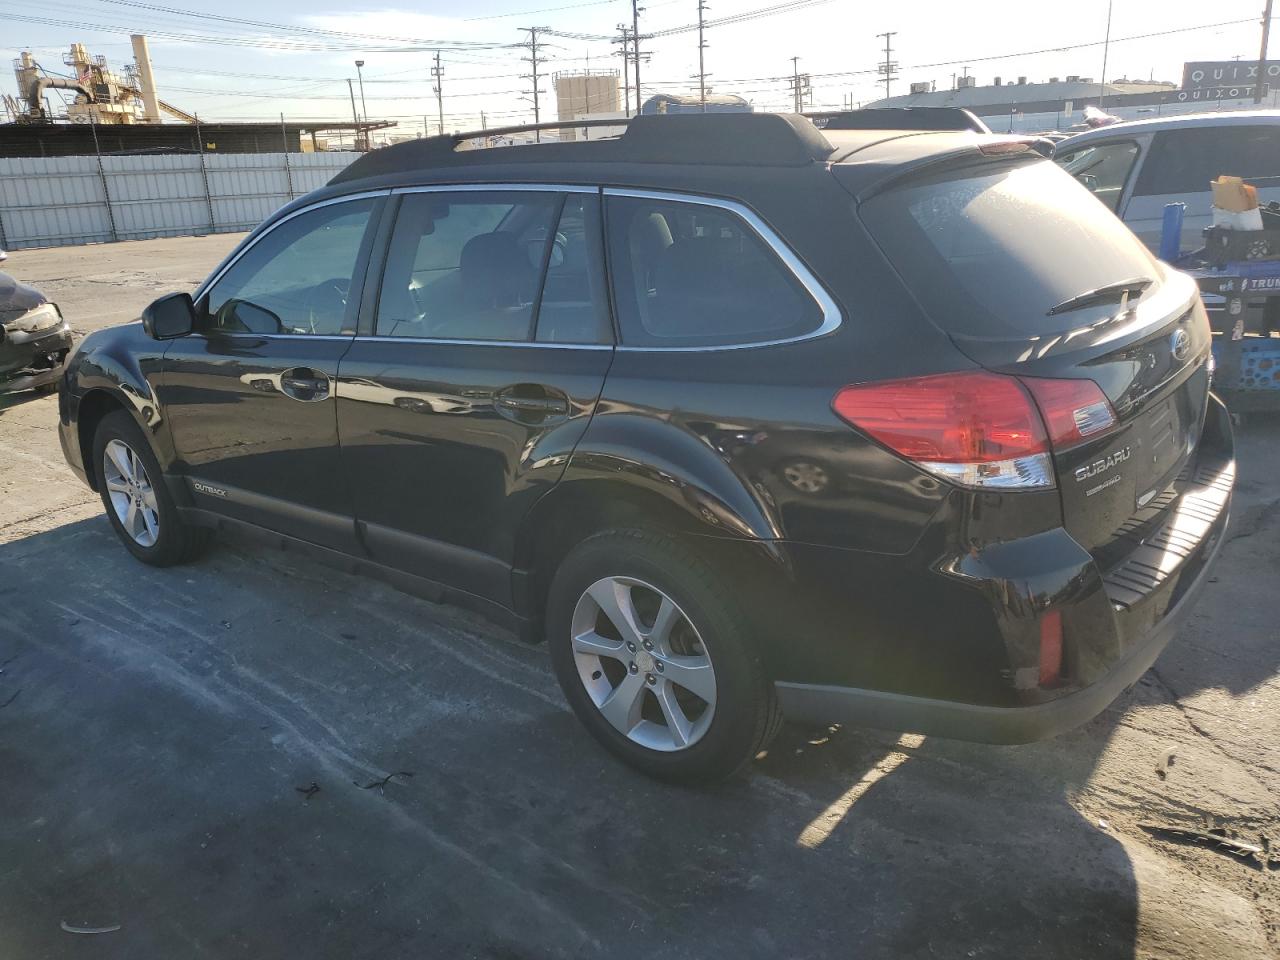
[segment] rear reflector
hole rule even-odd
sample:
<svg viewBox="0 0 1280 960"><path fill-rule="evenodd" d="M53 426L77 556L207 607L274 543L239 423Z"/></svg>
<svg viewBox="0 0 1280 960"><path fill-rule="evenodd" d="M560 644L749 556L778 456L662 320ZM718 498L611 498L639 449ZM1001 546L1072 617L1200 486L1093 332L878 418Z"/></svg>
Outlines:
<svg viewBox="0 0 1280 960"><path fill-rule="evenodd" d="M1047 426L1052 447L1058 451L1063 451L1110 431L1117 424L1117 418L1106 396L1094 381L1087 379L1054 379L1020 378L1031 392Z"/></svg>
<svg viewBox="0 0 1280 960"><path fill-rule="evenodd" d="M1043 614L1040 621L1040 645L1039 686L1050 687L1056 685L1061 675L1063 652L1062 618L1059 610L1053 610Z"/></svg>
<svg viewBox="0 0 1280 960"><path fill-rule="evenodd" d="M928 472L959 485L978 488L1041 489L1054 487L1049 443L1043 422L1026 390L1016 378L982 371L946 374L848 386L836 393L832 409L843 419Z"/></svg>

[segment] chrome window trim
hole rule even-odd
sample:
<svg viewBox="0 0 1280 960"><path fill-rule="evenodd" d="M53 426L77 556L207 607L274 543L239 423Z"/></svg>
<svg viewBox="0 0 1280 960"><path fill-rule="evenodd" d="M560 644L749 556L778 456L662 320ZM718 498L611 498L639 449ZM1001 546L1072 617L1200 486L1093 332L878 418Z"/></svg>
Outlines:
<svg viewBox="0 0 1280 960"><path fill-rule="evenodd" d="M762 239L819 306L823 317L821 324L811 331L791 337L731 344L690 346L630 345L620 342L615 348L622 352L649 352L653 351L702 352L759 348L799 342L828 335L841 326L844 317L835 301L799 258L771 228L752 210L740 202L710 196L638 189L604 187L604 198L617 197L688 203L719 208L737 215Z"/></svg>
<svg viewBox="0 0 1280 960"><path fill-rule="evenodd" d="M612 344L572 343L541 341L516 341L504 340L429 338L380 335L359 335L354 338L356 342L383 343L415 343L419 344L520 347L585 350L613 350L617 348Z"/></svg>
<svg viewBox="0 0 1280 960"><path fill-rule="evenodd" d="M197 288L192 298L196 303L241 259L257 246L259 242L283 224L301 215L324 207L352 201L388 196L391 192L388 188L374 191L365 191L322 200L300 208L278 219L256 236L244 247L238 251ZM284 336L277 334L264 334L263 336ZM297 336L313 336L311 335L293 335Z"/></svg>
<svg viewBox="0 0 1280 960"><path fill-rule="evenodd" d="M601 188L597 186L542 183L501 183L467 182L465 183L451 183L427 184L392 188L390 192L394 195L418 193L458 192L546 192L569 193L599 193Z"/></svg>
<svg viewBox="0 0 1280 960"><path fill-rule="evenodd" d="M313 341L350 341L354 339L355 334L308 334L286 333L264 333L260 334L242 331L196 331L191 335L201 337L207 340L214 339L249 339L256 340L269 339L273 340L294 339Z"/></svg>

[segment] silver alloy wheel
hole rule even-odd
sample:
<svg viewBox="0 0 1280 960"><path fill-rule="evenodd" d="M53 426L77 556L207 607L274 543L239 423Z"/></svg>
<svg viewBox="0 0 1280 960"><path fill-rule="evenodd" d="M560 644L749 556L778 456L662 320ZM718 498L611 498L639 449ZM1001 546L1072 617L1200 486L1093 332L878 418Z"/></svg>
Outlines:
<svg viewBox="0 0 1280 960"><path fill-rule="evenodd" d="M628 577L605 577L589 586L576 604L571 623L573 653L580 679L593 703L613 727L639 745L658 751L671 752L686 749L702 738L712 722L716 699L716 680L710 658L693 622L671 598L647 583Z"/></svg>
<svg viewBox="0 0 1280 960"><path fill-rule="evenodd" d="M156 543L160 528L156 495L142 461L127 444L118 439L112 439L105 446L103 456L103 480L116 516L126 533L141 547L151 547Z"/></svg>

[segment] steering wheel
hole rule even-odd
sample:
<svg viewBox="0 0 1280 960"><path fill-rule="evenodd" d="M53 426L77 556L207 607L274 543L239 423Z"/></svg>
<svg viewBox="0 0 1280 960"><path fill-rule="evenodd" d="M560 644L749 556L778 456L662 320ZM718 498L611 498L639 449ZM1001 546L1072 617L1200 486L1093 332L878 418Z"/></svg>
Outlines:
<svg viewBox="0 0 1280 960"><path fill-rule="evenodd" d="M538 229L531 233L525 240L526 252L530 265L536 270L542 270L542 258L545 252L544 243L549 235L545 229ZM558 267L565 262L568 239L564 233L557 232L552 235L552 246L550 252L549 267Z"/></svg>

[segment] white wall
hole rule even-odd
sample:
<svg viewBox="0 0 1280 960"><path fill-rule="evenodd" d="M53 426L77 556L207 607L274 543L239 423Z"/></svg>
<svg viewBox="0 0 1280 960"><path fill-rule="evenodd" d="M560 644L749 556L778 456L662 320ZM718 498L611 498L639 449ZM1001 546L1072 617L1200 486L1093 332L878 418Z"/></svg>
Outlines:
<svg viewBox="0 0 1280 960"><path fill-rule="evenodd" d="M15 249L249 230L282 204L318 188L358 157L359 153L221 154L206 155L71 157L0 159L0 248Z"/></svg>

